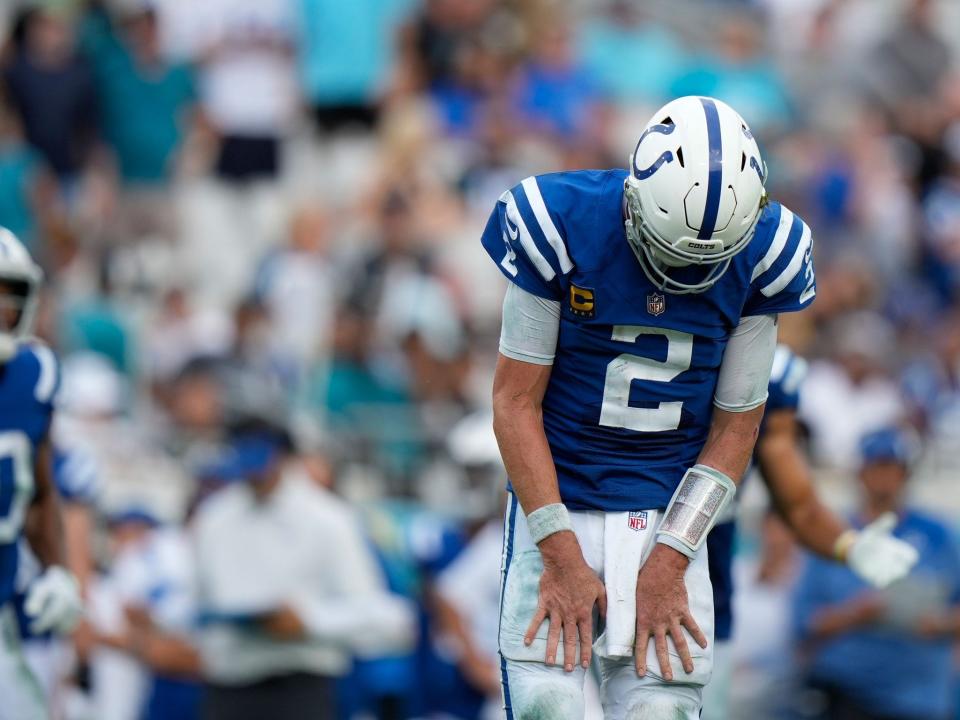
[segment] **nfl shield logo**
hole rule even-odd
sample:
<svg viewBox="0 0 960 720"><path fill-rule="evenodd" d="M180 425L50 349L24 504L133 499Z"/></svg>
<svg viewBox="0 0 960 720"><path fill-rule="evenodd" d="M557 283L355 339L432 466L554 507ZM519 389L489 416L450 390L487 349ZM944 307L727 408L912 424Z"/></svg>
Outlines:
<svg viewBox="0 0 960 720"><path fill-rule="evenodd" d="M650 314L654 316L660 316L665 310L665 296L661 293L655 292L647 295L647 309Z"/></svg>
<svg viewBox="0 0 960 720"><path fill-rule="evenodd" d="M646 529L647 523L647 511L633 511L628 513L628 524L629 528L635 531L638 531Z"/></svg>

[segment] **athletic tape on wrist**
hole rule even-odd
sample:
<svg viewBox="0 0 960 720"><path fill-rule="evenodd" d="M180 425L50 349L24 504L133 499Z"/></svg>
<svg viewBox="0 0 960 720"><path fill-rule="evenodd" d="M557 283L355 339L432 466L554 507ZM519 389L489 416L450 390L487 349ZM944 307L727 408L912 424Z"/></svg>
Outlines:
<svg viewBox="0 0 960 720"><path fill-rule="evenodd" d="M736 484L723 473L708 466L698 464L687 470L669 503L664 515L664 519L657 531L657 540L692 558L704 543L708 534L736 493Z"/></svg>
<svg viewBox="0 0 960 720"><path fill-rule="evenodd" d="M543 506L532 512L526 518L529 532L535 544L555 533L567 530L572 530L572 526L567 508L560 502Z"/></svg>

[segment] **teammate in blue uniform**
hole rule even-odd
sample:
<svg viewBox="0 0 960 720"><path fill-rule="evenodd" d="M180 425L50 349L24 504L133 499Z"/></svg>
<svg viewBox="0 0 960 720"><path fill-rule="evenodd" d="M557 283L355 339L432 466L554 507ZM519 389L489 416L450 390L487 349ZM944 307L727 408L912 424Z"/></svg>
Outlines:
<svg viewBox="0 0 960 720"><path fill-rule="evenodd" d="M483 233L483 245L509 281L494 388L494 428L511 482L505 534L500 629L501 674L507 717L581 718L583 714L582 684L600 614L604 631L597 641L606 717L697 718L712 665L713 608L704 539L732 497L749 461L762 414L775 345L777 313L802 310L816 295L810 230L800 218L764 194L765 166L749 127L732 108L709 97L685 97L661 107L643 130L626 170L567 172L528 178L502 195Z"/></svg>
<svg viewBox="0 0 960 720"><path fill-rule="evenodd" d="M806 361L792 353L786 346L777 346L771 371L765 412L755 450L755 461L775 508L796 538L803 546L822 557L845 563L863 580L876 587L883 587L907 575L917 558L914 548L891 534L897 519L891 514L880 518L862 531L852 530L846 522L828 509L818 498L799 441L799 428L796 416L801 386L806 373ZM707 540L715 614L715 642L714 675L705 693L703 719L708 720L725 720L729 714L729 690L732 668L728 645L733 633L732 597L734 591L732 565L736 532L736 526L732 515L715 526Z"/></svg>
<svg viewBox="0 0 960 720"><path fill-rule="evenodd" d="M70 631L80 616L81 604L77 583L63 565L64 555L56 490L52 476L49 432L58 380L57 362L52 352L40 343L29 339L42 274L20 242L8 231L0 228L0 699L0 720L31 720L48 717L40 687L26 668L20 649L15 615L11 602L17 573L20 537L25 536L44 569L28 588L24 609L32 631Z"/></svg>
<svg viewBox="0 0 960 720"><path fill-rule="evenodd" d="M96 463L92 455L79 447L54 441L52 455L52 468L54 483L60 498L67 566L83 588L93 572L92 550L90 546L94 504L99 490L99 482ZM25 538L21 538L16 590L13 601L20 628L23 654L30 671L39 684L48 702L52 702L64 678L73 673L71 639L51 630L39 633L31 632L29 619L25 612L25 605L31 585L42 573L43 569Z"/></svg>

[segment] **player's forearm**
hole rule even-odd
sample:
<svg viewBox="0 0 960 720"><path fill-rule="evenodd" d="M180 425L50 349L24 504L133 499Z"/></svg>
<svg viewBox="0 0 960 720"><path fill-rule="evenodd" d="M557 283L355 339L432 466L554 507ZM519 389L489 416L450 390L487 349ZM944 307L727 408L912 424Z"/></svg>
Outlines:
<svg viewBox="0 0 960 720"><path fill-rule="evenodd" d="M796 538L805 548L825 558L832 559L838 538L847 528L846 524L821 502L817 496L805 461L796 445L792 417L783 429L779 428L781 417L768 418L768 428L758 448L758 455L761 473L770 492L775 507Z"/></svg>
<svg viewBox="0 0 960 720"><path fill-rule="evenodd" d="M706 442L698 458L698 462L720 471L739 484L748 466L758 434L760 422L763 416L764 406L760 406L744 412L729 412L716 409Z"/></svg>
<svg viewBox="0 0 960 720"><path fill-rule="evenodd" d="M800 544L809 551L827 559L836 559L834 551L839 538L846 528L835 514L814 497L809 504L793 508L777 509Z"/></svg>
<svg viewBox="0 0 960 720"><path fill-rule="evenodd" d="M52 452L49 440L44 442L38 447L34 470L36 489L32 505L29 510L24 529L27 540L36 557L45 568L54 565L64 565L65 559L63 532L59 507L59 497L53 481L51 460Z"/></svg>
<svg viewBox="0 0 960 720"><path fill-rule="evenodd" d="M540 409L532 404L529 398L521 397L494 398L494 428L503 461L513 488L525 513L530 513L545 505L561 502L555 467L543 427Z"/></svg>
<svg viewBox="0 0 960 720"><path fill-rule="evenodd" d="M501 356L494 384L493 403L494 419L493 426L502 458L514 491L524 512L528 514L545 505L561 502L555 466L543 426L541 403L550 369L517 362Z"/></svg>

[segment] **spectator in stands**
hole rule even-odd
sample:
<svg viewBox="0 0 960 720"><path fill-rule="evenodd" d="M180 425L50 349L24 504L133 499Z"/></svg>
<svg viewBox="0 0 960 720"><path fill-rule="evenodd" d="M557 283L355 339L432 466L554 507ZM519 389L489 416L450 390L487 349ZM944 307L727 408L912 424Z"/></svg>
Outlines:
<svg viewBox="0 0 960 720"><path fill-rule="evenodd" d="M88 63L75 49L75 14L68 3L49 0L23 10L16 23L13 38L13 52L2 72L9 99L18 114L28 142L39 151L69 194L91 160L97 135L96 96L95 82Z"/></svg>
<svg viewBox="0 0 960 720"><path fill-rule="evenodd" d="M731 104L748 118L754 131L768 131L783 127L791 120L792 110L784 81L764 50L763 44L764 32L758 19L741 9L722 17L716 39L716 50L695 61L687 71L676 80L671 89L671 94L676 96L693 95L715 96Z"/></svg>
<svg viewBox="0 0 960 720"><path fill-rule="evenodd" d="M173 174L177 153L189 129L194 94L192 73L187 66L169 63L161 53L156 12L147 0L125 0L109 15L104 11L93 11L83 27L84 47L92 62L96 83L104 138L114 152L121 181L124 185L145 186L166 186Z"/></svg>
<svg viewBox="0 0 960 720"><path fill-rule="evenodd" d="M217 139L218 150L215 168L217 176L229 182L276 178L280 172L282 143L290 130L298 99L294 70L295 16L286 0L210 0L197 7L197 21L202 33L201 50L201 107Z"/></svg>
<svg viewBox="0 0 960 720"><path fill-rule="evenodd" d="M631 103L643 103L655 106L668 97L671 85L679 72L685 67L687 60L682 46L670 30L648 17L650 11L628 0L616 0L586 21L578 32L578 49L586 68L595 78L604 95L629 107ZM631 68L631 72L624 72L625 67Z"/></svg>
<svg viewBox="0 0 960 720"><path fill-rule="evenodd" d="M57 199L59 189L54 175L50 172L42 154L26 142L21 121L6 99L0 96L0 226L6 227L22 240L34 254L39 249L44 229L58 224L59 206Z"/></svg>
<svg viewBox="0 0 960 720"><path fill-rule="evenodd" d="M858 465L858 441L864 434L901 420L904 408L898 389L889 374L895 350L894 331L889 322L875 313L862 311L841 316L830 327L828 334L831 358L813 362L801 396L800 415L810 429L814 458L821 464L836 468L853 469Z"/></svg>
<svg viewBox="0 0 960 720"><path fill-rule="evenodd" d="M519 70L515 100L518 112L531 134L547 133L566 142L584 143L593 139L597 123L598 104L600 97L595 79L577 57L573 46L572 27L565 18L553 16L544 20L534 37L531 57Z"/></svg>
<svg viewBox="0 0 960 720"><path fill-rule="evenodd" d="M396 48L400 21L413 4L410 0L356 0L347 4L336 0L297 0L299 11L297 26L299 37L299 71L303 93L312 108L314 119L321 130L335 132L342 129L372 129L376 123L380 101L388 88L393 70L391 60Z"/></svg>
<svg viewBox="0 0 960 720"><path fill-rule="evenodd" d="M350 508L298 472L292 457L290 440L282 430L258 423L238 433L221 474L239 481L209 498L198 511L195 523L195 541L202 623L201 652L207 689L202 716L210 720L301 719L306 707L317 720L336 717L333 679L349 672L352 652L402 646L411 639L412 617L407 606L386 592L384 582Z"/></svg>
<svg viewBox="0 0 960 720"><path fill-rule="evenodd" d="M864 498L854 523L860 528L887 513L894 513L895 535L915 545L921 558L908 578L879 593L871 590L844 566L810 557L797 589L795 612L797 629L808 651L807 679L811 686L822 693L826 702L822 717L832 720L943 720L949 717L953 693L951 619L960 609L960 551L950 528L940 520L908 507L903 496L915 452L911 436L898 429L885 429L863 437L860 476Z"/></svg>

